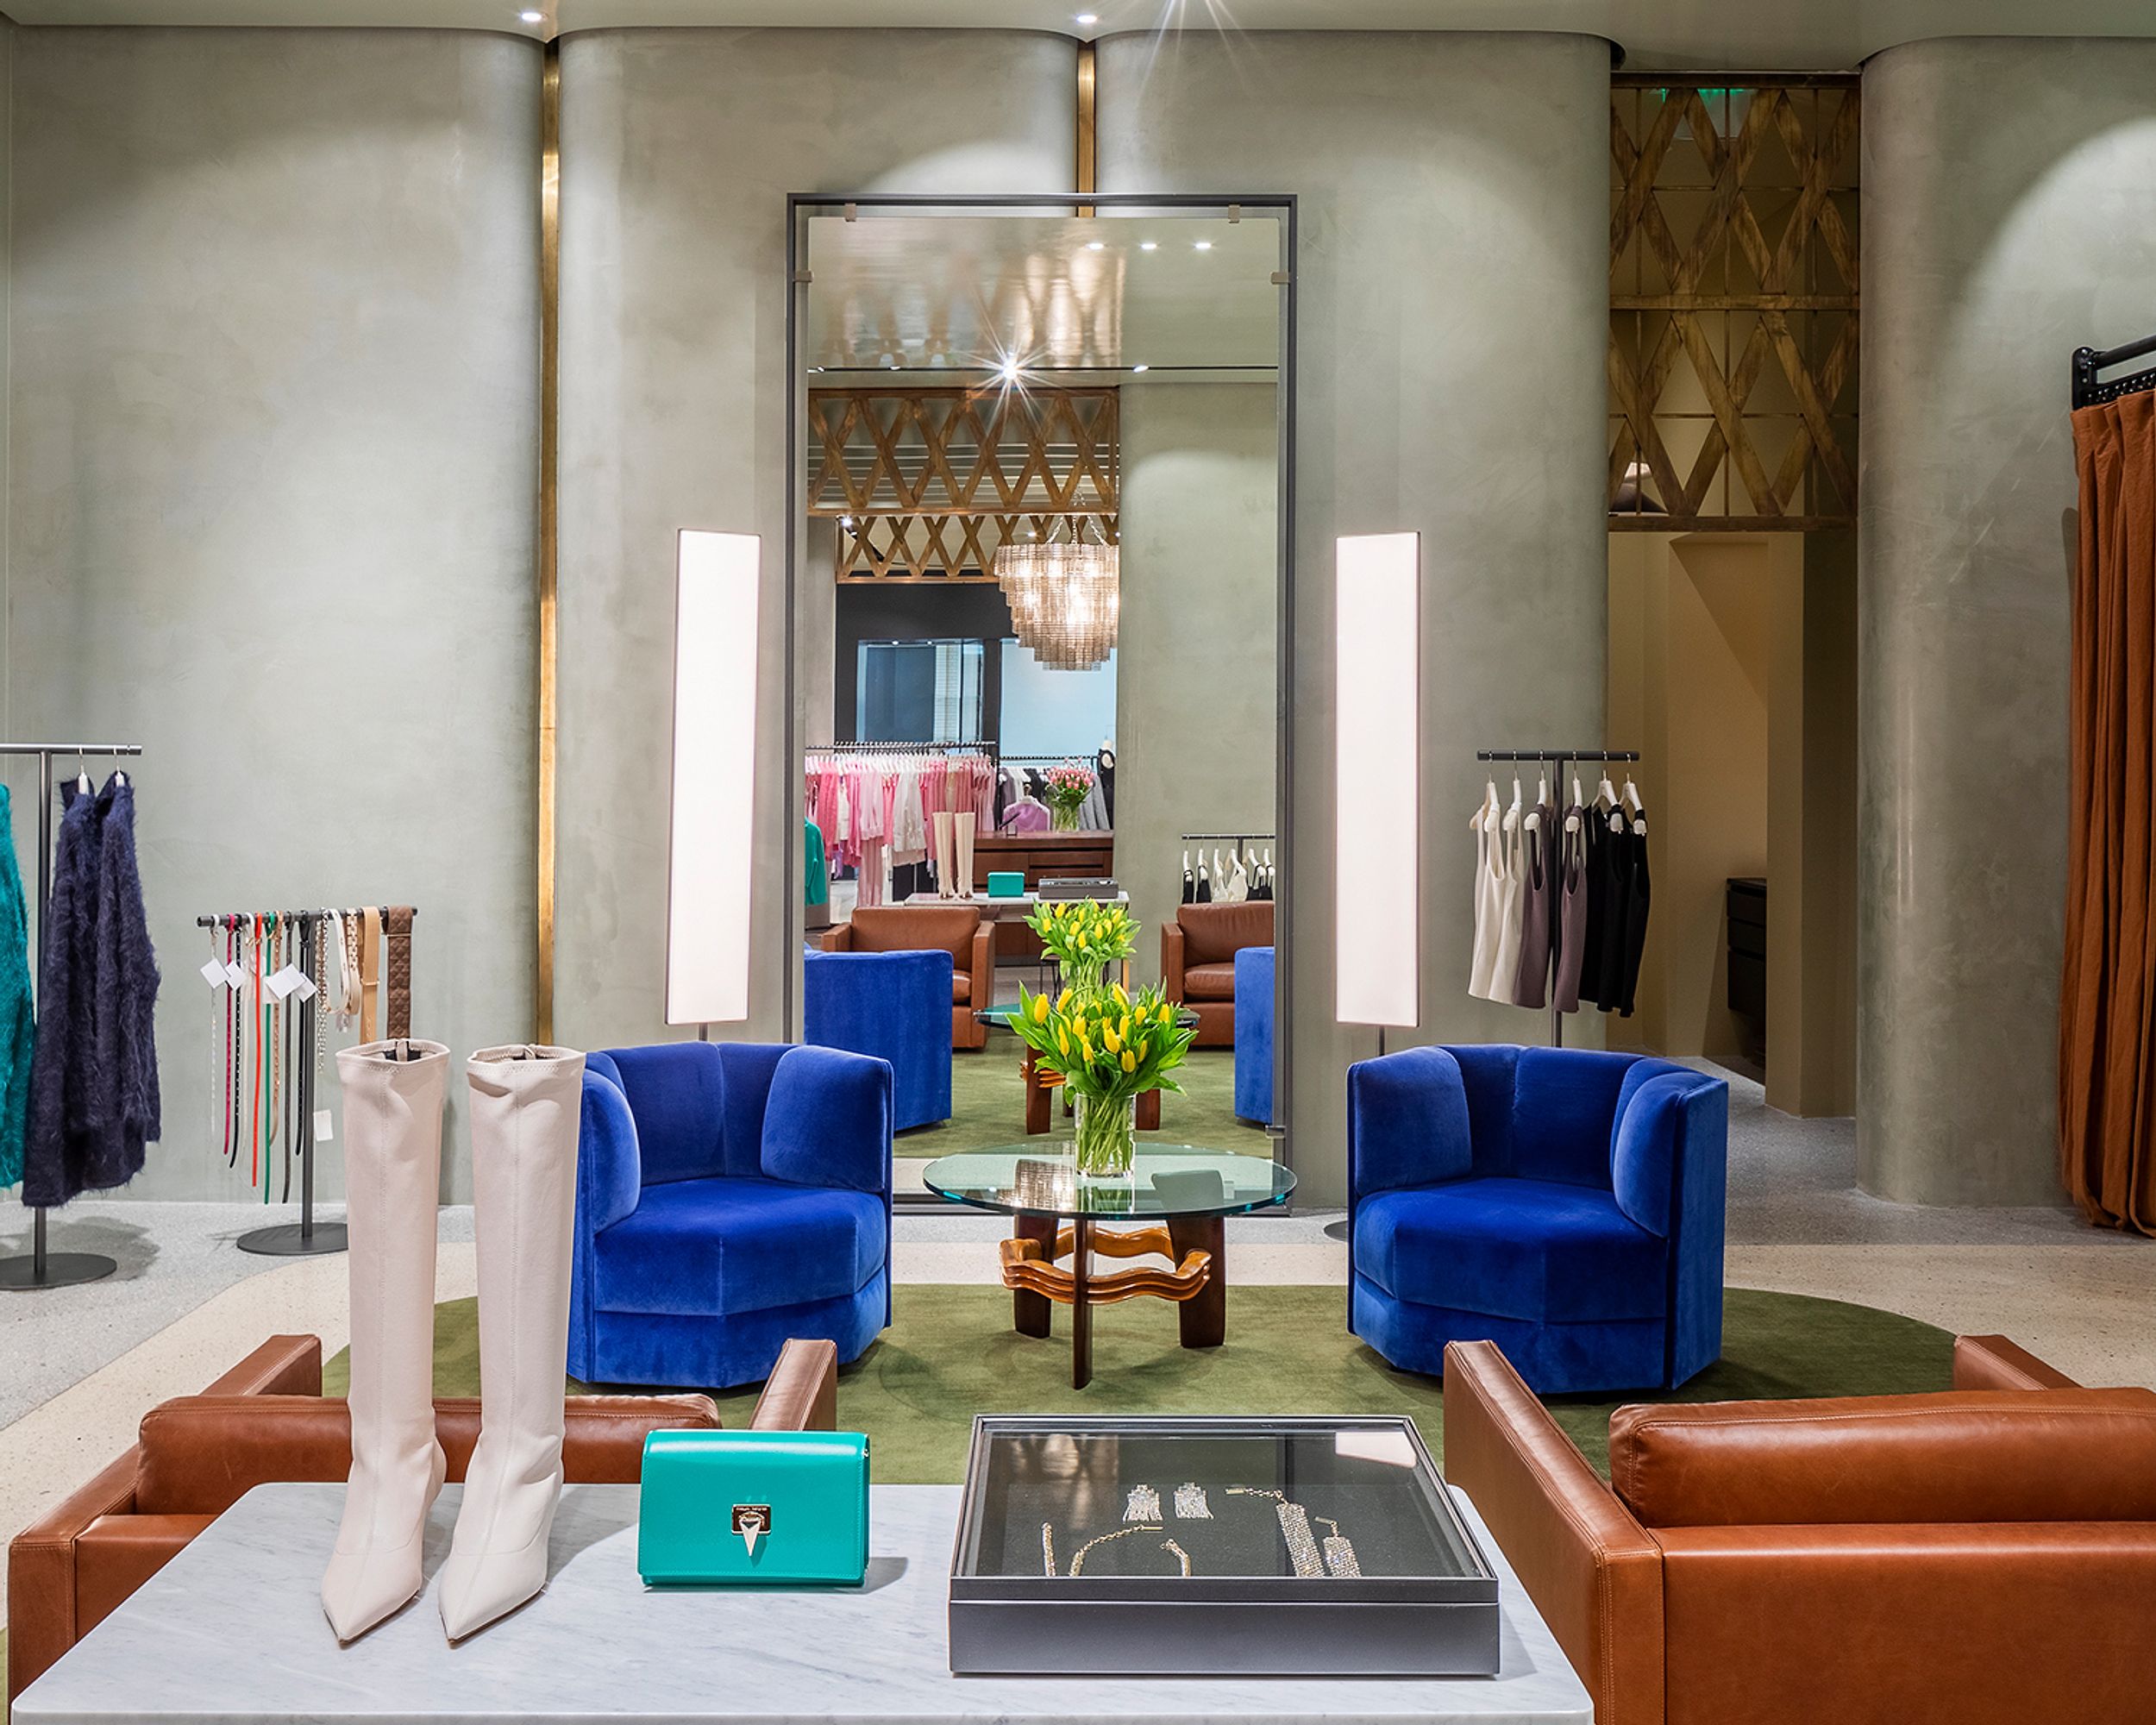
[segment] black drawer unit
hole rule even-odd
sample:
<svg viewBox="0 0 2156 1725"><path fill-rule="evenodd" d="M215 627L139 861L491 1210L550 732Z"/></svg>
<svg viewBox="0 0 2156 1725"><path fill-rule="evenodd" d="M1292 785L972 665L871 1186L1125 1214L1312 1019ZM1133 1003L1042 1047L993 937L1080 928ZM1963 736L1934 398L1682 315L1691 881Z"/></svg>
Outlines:
<svg viewBox="0 0 2156 1725"><path fill-rule="evenodd" d="M1730 878L1727 883L1726 906L1727 951L1727 1003L1731 1012L1764 1022L1766 1015L1766 881L1761 878Z"/></svg>

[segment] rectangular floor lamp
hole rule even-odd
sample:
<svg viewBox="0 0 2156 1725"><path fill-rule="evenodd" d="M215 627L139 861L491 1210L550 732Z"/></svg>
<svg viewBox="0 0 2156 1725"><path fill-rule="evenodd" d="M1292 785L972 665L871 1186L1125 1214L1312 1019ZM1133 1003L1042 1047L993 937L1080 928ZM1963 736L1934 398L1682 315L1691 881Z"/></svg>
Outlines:
<svg viewBox="0 0 2156 1725"><path fill-rule="evenodd" d="M678 544L666 1005L667 1023L678 1026L742 1021L749 1013L761 539L757 536L684 529Z"/></svg>
<svg viewBox="0 0 2156 1725"><path fill-rule="evenodd" d="M1420 1019L1420 662L1419 633L1420 535L1398 533L1339 537L1336 545L1336 1019L1341 1023L1377 1026L1414 1026ZM1378 938L1356 882L1381 878L1410 883L1399 904L1388 903L1383 938Z"/></svg>

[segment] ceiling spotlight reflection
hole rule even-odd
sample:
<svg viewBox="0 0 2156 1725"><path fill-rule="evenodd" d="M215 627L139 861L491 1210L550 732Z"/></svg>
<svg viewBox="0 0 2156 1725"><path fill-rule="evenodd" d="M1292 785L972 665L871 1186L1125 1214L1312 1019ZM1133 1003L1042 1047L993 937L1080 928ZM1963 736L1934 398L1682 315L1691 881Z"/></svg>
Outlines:
<svg viewBox="0 0 2156 1725"><path fill-rule="evenodd" d="M1206 240L1200 240L1194 242L1194 249L1202 252L1208 251L1213 248L1213 242Z"/></svg>
<svg viewBox="0 0 2156 1725"><path fill-rule="evenodd" d="M1131 367L1133 373L1140 373L1147 372L1150 368L1150 365L1144 363L1137 363Z"/></svg>
<svg viewBox="0 0 2156 1725"><path fill-rule="evenodd" d="M1141 242L1140 247L1141 251L1147 252L1152 252L1157 250L1157 242L1148 241Z"/></svg>
<svg viewBox="0 0 2156 1725"><path fill-rule="evenodd" d="M536 9L526 9L520 12L520 20L527 25L536 25L544 22L544 13Z"/></svg>
<svg viewBox="0 0 2156 1725"><path fill-rule="evenodd" d="M1096 240L1087 242L1086 248L1090 251L1097 252L1105 249L1105 242Z"/></svg>
<svg viewBox="0 0 2156 1725"><path fill-rule="evenodd" d="M1075 22L1081 26L1088 27L1096 24L1099 21L1097 14L1088 12L1076 15Z"/></svg>

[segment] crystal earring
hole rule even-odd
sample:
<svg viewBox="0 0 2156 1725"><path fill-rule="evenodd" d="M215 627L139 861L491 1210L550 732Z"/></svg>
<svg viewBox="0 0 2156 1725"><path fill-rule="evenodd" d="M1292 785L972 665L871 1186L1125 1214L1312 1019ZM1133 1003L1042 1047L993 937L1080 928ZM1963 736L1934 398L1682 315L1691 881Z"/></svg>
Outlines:
<svg viewBox="0 0 2156 1725"><path fill-rule="evenodd" d="M1139 1485L1130 1488L1123 1519L1127 1522L1157 1522L1161 1518L1161 1501L1157 1490L1149 1485Z"/></svg>
<svg viewBox="0 0 2156 1725"><path fill-rule="evenodd" d="M1178 1519L1213 1519L1206 1492L1202 1487L1195 1483L1188 1483L1175 1489L1174 1495L1175 1513Z"/></svg>

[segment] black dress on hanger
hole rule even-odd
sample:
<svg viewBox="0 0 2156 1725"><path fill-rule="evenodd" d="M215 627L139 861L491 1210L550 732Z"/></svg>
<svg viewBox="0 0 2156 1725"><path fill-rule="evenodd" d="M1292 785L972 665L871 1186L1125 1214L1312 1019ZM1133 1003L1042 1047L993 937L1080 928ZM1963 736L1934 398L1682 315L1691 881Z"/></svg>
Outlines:
<svg viewBox="0 0 2156 1725"><path fill-rule="evenodd" d="M1196 902L1196 881L1193 870L1186 864L1181 874L1181 903L1188 904Z"/></svg>
<svg viewBox="0 0 2156 1725"><path fill-rule="evenodd" d="M1195 902L1201 903L1210 903L1213 898L1213 889L1209 871L1201 856L1197 869Z"/></svg>
<svg viewBox="0 0 2156 1725"><path fill-rule="evenodd" d="M1634 1007L1651 906L1651 883L1645 810L1641 808L1627 822L1626 843L1632 854L1627 880L1628 888L1625 910L1625 943L1620 1009L1623 1016L1631 1016Z"/></svg>
<svg viewBox="0 0 2156 1725"><path fill-rule="evenodd" d="M1623 1010L1626 942L1626 910L1630 899L1634 851L1628 840L1626 813L1621 806L1600 815L1595 823L1604 833L1601 875L1603 891L1601 941L1590 943L1589 957L1596 961L1595 999L1598 1007L1606 1013ZM1590 897L1590 919L1593 914L1593 901Z"/></svg>
<svg viewBox="0 0 2156 1725"><path fill-rule="evenodd" d="M1584 874L1587 904L1578 990L1579 1000L1601 1005L1603 955L1609 916L1608 875L1611 837L1608 826L1610 811L1591 802L1585 810L1585 847Z"/></svg>

